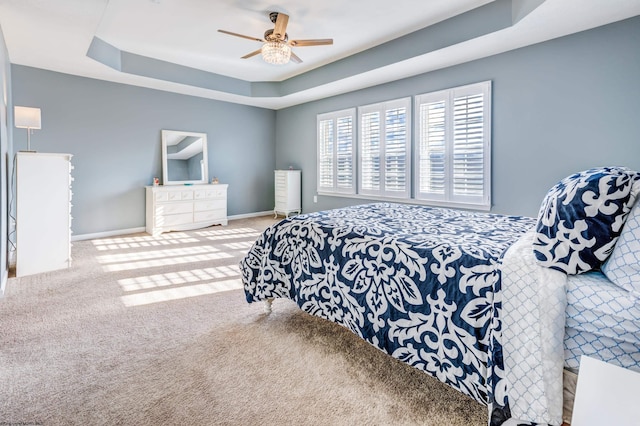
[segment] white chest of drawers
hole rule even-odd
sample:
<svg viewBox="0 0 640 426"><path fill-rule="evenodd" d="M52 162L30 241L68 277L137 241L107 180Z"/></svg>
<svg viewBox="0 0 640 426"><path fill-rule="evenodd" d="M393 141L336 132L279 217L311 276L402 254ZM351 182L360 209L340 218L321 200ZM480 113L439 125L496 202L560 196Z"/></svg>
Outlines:
<svg viewBox="0 0 640 426"><path fill-rule="evenodd" d="M274 215L276 218L278 213L283 213L287 218L289 214L294 212L300 215L301 211L301 170L275 170L275 200Z"/></svg>
<svg viewBox="0 0 640 426"><path fill-rule="evenodd" d="M16 157L16 192L16 277L71 267L71 187L72 154L25 152L17 152Z"/></svg>
<svg viewBox="0 0 640 426"><path fill-rule="evenodd" d="M217 224L227 225L227 189L228 185L224 184L177 186L146 186L146 232L153 235L158 235L164 232L189 230L201 228Z"/></svg>

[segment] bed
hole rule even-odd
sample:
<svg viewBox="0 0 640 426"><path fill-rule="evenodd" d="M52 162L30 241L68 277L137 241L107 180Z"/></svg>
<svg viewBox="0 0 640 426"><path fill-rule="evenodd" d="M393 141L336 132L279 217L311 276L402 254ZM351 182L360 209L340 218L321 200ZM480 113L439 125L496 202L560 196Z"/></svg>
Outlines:
<svg viewBox="0 0 640 426"><path fill-rule="evenodd" d="M589 271L589 264L601 265L611 251L636 198L638 175L622 168L599 168L568 177L549 191L537 219L392 203L376 203L311 213L288 218L266 229L240 263L246 298L249 303L284 298L294 300L302 310L342 325L386 353L421 370L488 406L491 424L562 424L563 369L564 365L568 277ZM618 211L594 205L589 191L608 194L604 180L610 188L624 189L625 197L616 196ZM573 231L568 233L566 215L577 214L574 204L565 213L566 201L577 197L597 224L572 217ZM611 206L611 200L603 196L602 206ZM596 233L596 238L584 231L585 226Z"/></svg>
<svg viewBox="0 0 640 426"><path fill-rule="evenodd" d="M632 370L640 372L640 305L630 293L611 282L600 270L569 277L567 289L567 303L564 345L565 368L577 373L581 355L587 355Z"/></svg>
<svg viewBox="0 0 640 426"><path fill-rule="evenodd" d="M567 307L565 315L565 329L563 345L564 353L564 420L569 424L572 414L578 373L581 357L584 355L640 373L640 304L630 292L616 285L600 271L593 271L587 273L568 277L567 286Z"/></svg>

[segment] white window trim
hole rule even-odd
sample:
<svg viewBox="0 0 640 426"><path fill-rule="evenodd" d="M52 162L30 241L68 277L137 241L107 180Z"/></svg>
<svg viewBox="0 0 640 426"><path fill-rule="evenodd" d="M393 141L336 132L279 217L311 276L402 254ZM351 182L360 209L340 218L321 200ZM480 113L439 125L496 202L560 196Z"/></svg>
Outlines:
<svg viewBox="0 0 640 426"><path fill-rule="evenodd" d="M317 169L316 186L318 194L333 195L346 194L355 195L357 186L356 179L358 175L357 171L358 167L356 154L357 146L357 133L356 108L350 108L348 109L320 114L317 115L316 131L316 165ZM337 158L338 153L337 146L337 119L351 116L353 126L352 145L351 153L353 169L352 182L351 188L339 188L337 184L337 167L338 163ZM335 137L333 144L333 184L331 187L321 186L320 151L320 121L332 120L334 125Z"/></svg>
<svg viewBox="0 0 640 426"><path fill-rule="evenodd" d="M491 113L492 109L491 102L491 81L477 83L445 90L415 96L414 104L415 130L413 175L414 183L414 198L425 203L446 207L458 207L488 211L491 207ZM450 154L453 150L453 125L450 110L453 104L453 99L460 96L480 94L484 96L483 117L483 183L484 193L482 197L474 197L454 196L452 189L453 182L452 173L452 158ZM446 106L446 120L445 153L447 173L445 177L445 194L421 193L419 187L420 165L420 147L421 123L419 115L421 104L434 102L445 100Z"/></svg>
<svg viewBox="0 0 640 426"><path fill-rule="evenodd" d="M434 207L453 208L474 211L489 211L489 208L480 207L466 203L446 202L441 202L430 200L425 200L414 198L400 198L394 197L372 196L357 194L343 194L327 192L318 192L317 195L324 196L336 197L370 201L394 202L399 203Z"/></svg>
<svg viewBox="0 0 640 426"><path fill-rule="evenodd" d="M410 199L412 183L411 180L412 157L411 140L411 120L412 116L411 111L411 98L409 97L358 107L357 135L358 134L357 154L358 158L358 180L358 195L378 198L395 200L400 199ZM405 140L406 154L406 175L405 177L406 187L404 192L390 191L386 191L384 187L385 177L385 137L386 131L384 118L386 110L393 109L403 107L407 110L406 121L406 136ZM363 114L371 112L377 112L381 113L381 132L380 151L381 155L380 170L380 178L381 188L378 190L368 190L362 188L362 142L363 132L361 126Z"/></svg>

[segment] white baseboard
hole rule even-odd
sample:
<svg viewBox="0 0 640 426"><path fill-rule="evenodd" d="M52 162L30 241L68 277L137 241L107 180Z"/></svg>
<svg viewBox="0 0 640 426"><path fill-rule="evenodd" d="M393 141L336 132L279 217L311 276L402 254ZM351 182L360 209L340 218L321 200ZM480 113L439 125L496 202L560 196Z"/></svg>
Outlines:
<svg viewBox="0 0 640 426"><path fill-rule="evenodd" d="M138 228L133 228L101 232L96 233L72 235L71 241L77 241L109 237L138 233L147 231L145 227L136 227ZM273 215L273 209L268 211L257 212L251 213L228 216L228 220L235 220L256 217L268 215Z"/></svg>
<svg viewBox="0 0 640 426"><path fill-rule="evenodd" d="M136 227L138 228L133 228L118 230L109 231L87 234L72 235L71 240L72 242L75 241L87 240L92 239L108 237L124 235L136 233L145 232L145 227Z"/></svg>
<svg viewBox="0 0 640 426"><path fill-rule="evenodd" d="M3 297L5 292L6 285L8 280L8 269L7 269L2 272L2 278L0 284L0 297Z"/></svg>

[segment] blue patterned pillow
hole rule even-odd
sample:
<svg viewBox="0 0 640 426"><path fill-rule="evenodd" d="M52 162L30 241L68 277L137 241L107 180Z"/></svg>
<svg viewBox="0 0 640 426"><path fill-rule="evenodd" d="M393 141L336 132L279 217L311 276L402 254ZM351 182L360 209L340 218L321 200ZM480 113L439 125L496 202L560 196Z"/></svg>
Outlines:
<svg viewBox="0 0 640 426"><path fill-rule="evenodd" d="M640 189L640 174L625 167L602 167L587 170L567 177L550 189L542 203L539 214L533 246L534 254L541 265L571 274L577 274L598 268L611 252Z"/></svg>
<svg viewBox="0 0 640 426"><path fill-rule="evenodd" d="M629 216L623 228L620 236L615 246L611 255L603 265L602 270L609 280L621 287L635 294L636 297L640 298L640 202L636 202L635 206Z"/></svg>

